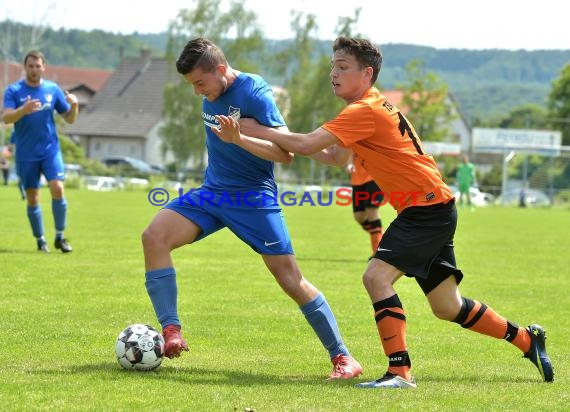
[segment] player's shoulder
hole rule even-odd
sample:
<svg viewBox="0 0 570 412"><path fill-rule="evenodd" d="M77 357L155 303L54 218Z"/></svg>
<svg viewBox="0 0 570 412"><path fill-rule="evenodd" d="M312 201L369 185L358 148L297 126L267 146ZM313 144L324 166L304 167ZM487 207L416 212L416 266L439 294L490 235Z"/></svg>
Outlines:
<svg viewBox="0 0 570 412"><path fill-rule="evenodd" d="M243 79L244 81L256 83L267 83L265 79L260 74L254 73L244 72L240 72L239 76L238 74L238 79Z"/></svg>
<svg viewBox="0 0 570 412"><path fill-rule="evenodd" d="M41 87L42 87L46 89L52 89L61 90L61 87L54 81L46 79L42 79Z"/></svg>
<svg viewBox="0 0 570 412"><path fill-rule="evenodd" d="M247 90L250 98L266 99L267 96L273 96L275 93L271 86L261 75L252 73L241 73L238 79L241 79L240 86L241 90Z"/></svg>
<svg viewBox="0 0 570 412"><path fill-rule="evenodd" d="M17 91L21 90L26 87L26 84L24 79L20 79L20 80L14 82L8 85L9 86L5 89L8 91Z"/></svg>

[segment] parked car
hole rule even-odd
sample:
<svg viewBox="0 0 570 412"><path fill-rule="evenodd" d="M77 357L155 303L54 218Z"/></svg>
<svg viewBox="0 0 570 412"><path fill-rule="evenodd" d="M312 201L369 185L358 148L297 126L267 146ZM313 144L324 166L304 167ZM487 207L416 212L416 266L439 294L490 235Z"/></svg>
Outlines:
<svg viewBox="0 0 570 412"><path fill-rule="evenodd" d="M475 206L479 207L482 206L486 206L494 203L496 197L490 193L482 192L476 187L471 187L469 191L470 193L471 203ZM453 185L449 187L454 192L455 196L457 202L459 202L460 194L459 189Z"/></svg>
<svg viewBox="0 0 570 412"><path fill-rule="evenodd" d="M102 163L109 167L116 167L121 174L125 174L130 175L135 174L142 175L159 174L160 172L155 169L149 164L141 160L130 157L124 156L119 156L115 157L109 157L102 160Z"/></svg>
<svg viewBox="0 0 570 412"><path fill-rule="evenodd" d="M66 177L76 177L81 175L82 173L82 166L78 164L76 164L66 163L64 166L64 170L66 174Z"/></svg>
<svg viewBox="0 0 570 412"><path fill-rule="evenodd" d="M121 188L120 184L114 177L100 176L86 176L85 183L87 190L98 191L110 191L115 190Z"/></svg>
<svg viewBox="0 0 570 412"><path fill-rule="evenodd" d="M521 205L521 196L524 201L524 206L548 206L551 204L550 199L543 191L535 189L518 189L515 188L507 190L497 198L497 204L502 204L511 206L514 205Z"/></svg>

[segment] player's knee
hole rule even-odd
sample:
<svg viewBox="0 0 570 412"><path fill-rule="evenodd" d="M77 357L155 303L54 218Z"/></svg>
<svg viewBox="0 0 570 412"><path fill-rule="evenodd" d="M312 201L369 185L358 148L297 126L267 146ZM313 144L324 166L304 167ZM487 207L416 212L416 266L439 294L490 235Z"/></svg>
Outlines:
<svg viewBox="0 0 570 412"><path fill-rule="evenodd" d="M384 292L392 289L392 281L387 277L376 271L371 270L367 270L362 277L362 281L365 288L368 292Z"/></svg>
<svg viewBox="0 0 570 412"><path fill-rule="evenodd" d="M356 222L362 226L363 225L367 223L367 217L361 212L355 212L353 215L354 218Z"/></svg>
<svg viewBox="0 0 570 412"><path fill-rule="evenodd" d="M162 246L166 244L166 237L161 234L160 230L157 230L151 226L149 226L142 232L141 237L141 241L145 249L149 248L153 249Z"/></svg>
<svg viewBox="0 0 570 412"><path fill-rule="evenodd" d="M448 305L444 304L445 305L431 306L432 312L438 319L448 321L453 321L457 316L459 309L452 305Z"/></svg>

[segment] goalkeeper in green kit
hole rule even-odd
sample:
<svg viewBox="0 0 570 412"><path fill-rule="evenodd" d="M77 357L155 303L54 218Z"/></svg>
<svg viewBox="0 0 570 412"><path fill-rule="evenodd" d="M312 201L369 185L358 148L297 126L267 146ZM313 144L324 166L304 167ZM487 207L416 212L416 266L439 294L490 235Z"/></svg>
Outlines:
<svg viewBox="0 0 570 412"><path fill-rule="evenodd" d="M469 162L469 158L466 154L463 158L462 163L458 166L456 178L460 194L459 199L459 205L462 206L464 205L464 198L466 198L467 205L473 210L473 205L471 201L470 189L475 183L475 168L473 164Z"/></svg>

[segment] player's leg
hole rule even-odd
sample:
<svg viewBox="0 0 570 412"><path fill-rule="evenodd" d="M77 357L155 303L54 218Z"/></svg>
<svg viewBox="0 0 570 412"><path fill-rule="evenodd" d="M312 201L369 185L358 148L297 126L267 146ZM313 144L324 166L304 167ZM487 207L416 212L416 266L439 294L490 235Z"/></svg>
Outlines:
<svg viewBox="0 0 570 412"><path fill-rule="evenodd" d="M363 277L364 285L373 305L375 321L383 350L388 359L388 370L383 376L376 380L356 385L361 388L416 388L415 381L411 375L411 363L407 348L406 335L406 316L401 302L393 286L394 284L403 274L399 269L384 261L377 259L372 259L369 264Z"/></svg>
<svg viewBox="0 0 570 412"><path fill-rule="evenodd" d="M363 229L367 231L370 237L370 243L372 250L372 255L374 255L379 245L383 235L383 231L382 222L379 215L377 207L371 206L366 208L365 212L366 216L366 222L362 225Z"/></svg>
<svg viewBox="0 0 570 412"><path fill-rule="evenodd" d="M191 243L197 238L201 231L200 227L193 222L177 212L167 209L161 209L144 231L141 237L145 262L145 285L157 317L161 325L165 342L165 355L170 358L178 357L182 351L188 351L188 346L181 334L181 324L178 313L177 298L178 294L176 274L170 252L183 245Z"/></svg>
<svg viewBox="0 0 570 412"><path fill-rule="evenodd" d="M453 202L445 204L437 204L429 206L407 208L394 219L384 234L380 247L369 264L363 279L365 287L372 301L377 326L384 352L388 358L389 367L386 375L375 381L364 383L360 387L377 388L416 388L415 380L411 377L411 363L406 344L406 316L401 302L393 287L394 283L404 274L422 278L429 278L430 263L446 243L453 238L457 216Z"/></svg>
<svg viewBox="0 0 570 412"><path fill-rule="evenodd" d="M434 289L426 295L433 312L438 318L457 323L466 329L498 339L504 339L518 348L538 369L543 379L549 382L553 380L554 376L552 365L546 351L545 344L546 334L540 325L531 325L527 328L521 327L505 318L483 303L460 295L455 276L450 276L444 280Z"/></svg>
<svg viewBox="0 0 570 412"><path fill-rule="evenodd" d="M55 230L55 234L54 247L60 250L64 253L68 253L72 251L72 247L64 236L64 231L66 227L67 209L67 202L64 196L64 165L61 153L58 153L52 157L42 161L42 171L48 183L52 201L52 212L54 220Z"/></svg>
<svg viewBox="0 0 570 412"><path fill-rule="evenodd" d="M333 370L329 377L330 380L339 379L349 379L362 374L362 367L350 354L342 339L335 317L324 295L301 274L294 255L261 255L266 265L284 292L294 300L299 306L301 311L327 351L333 365Z"/></svg>
<svg viewBox="0 0 570 412"><path fill-rule="evenodd" d="M373 181L369 181L362 185L353 186L352 201L353 214L354 218L369 235L372 252L372 256L374 255L382 237L383 233L382 223L378 213L378 206L383 203L384 198L377 184Z"/></svg>
<svg viewBox="0 0 570 412"><path fill-rule="evenodd" d="M17 183L20 194L22 200L26 200L26 192L24 187L19 177Z"/></svg>
<svg viewBox="0 0 570 412"><path fill-rule="evenodd" d="M358 362L351 357L341 337L336 320L330 307L323 294L302 275L294 256L291 241L282 212L278 207L272 208L255 208L223 208L223 218L231 231L255 251L262 255L264 262L280 286L299 306L306 319L309 323L328 352L333 363L333 371L328 379L347 379L359 375L362 369Z"/></svg>
<svg viewBox="0 0 570 412"><path fill-rule="evenodd" d="M40 168L40 162L16 162L17 173L20 178L21 186L26 193L27 215L32 231L37 243L37 249L42 252L48 253L49 251L44 235L44 230L42 212L39 202Z"/></svg>
<svg viewBox="0 0 570 412"><path fill-rule="evenodd" d="M171 250L205 237L220 229L224 226L200 200L202 190L198 189L187 197L175 199L159 212L142 234L142 240L146 271L145 278L147 291L158 319L161 324L165 341L165 355L170 358L179 356L182 351L188 351L188 346L181 334L181 324L178 314L176 273L171 256Z"/></svg>
<svg viewBox="0 0 570 412"><path fill-rule="evenodd" d="M66 228L67 216L67 210L68 204L63 194L64 192L64 184L62 180L55 179L48 181L48 183L52 197L52 212L54 220L55 232L54 247L62 251L62 253L68 253L72 251L72 248L68 240L64 236L64 232Z"/></svg>

